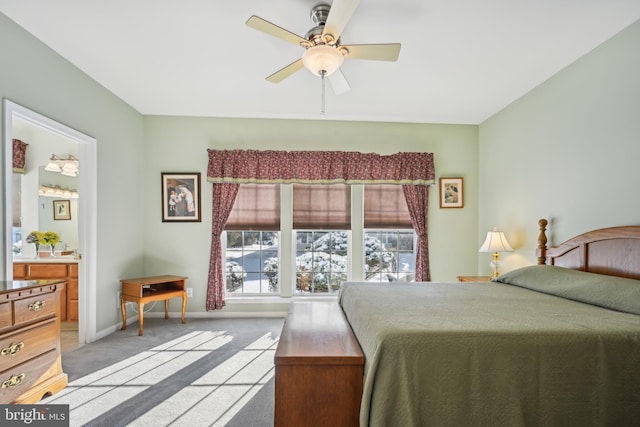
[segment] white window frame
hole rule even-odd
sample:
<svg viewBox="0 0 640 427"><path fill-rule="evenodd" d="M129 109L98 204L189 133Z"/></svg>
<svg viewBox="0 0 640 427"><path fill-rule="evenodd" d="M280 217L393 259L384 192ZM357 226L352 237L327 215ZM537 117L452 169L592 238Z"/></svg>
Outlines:
<svg viewBox="0 0 640 427"><path fill-rule="evenodd" d="M278 244L277 256L279 261L278 276L278 282L279 292L275 293L268 292L264 293L242 293L236 294L227 292L226 297L231 299L238 298L272 297L280 297L282 293L281 272L280 270L282 262L282 252L280 243ZM221 235L221 239L223 259L224 266L223 267L223 281L225 292L226 294L227 284L226 264L227 246L227 231L238 232L253 232L257 231L266 232L273 232L278 233L280 240L282 240L282 231L260 230L224 230Z"/></svg>
<svg viewBox="0 0 640 427"><path fill-rule="evenodd" d="M403 232L412 233L413 237L413 245L414 265L414 281L415 279L415 258L417 243L417 235L414 229L410 228L391 228L387 229L383 228L368 228L363 230L362 249L363 247L362 261L363 259L362 274L363 280L367 279L364 267L366 263L364 262L365 256L364 252L365 242L365 236L367 232Z"/></svg>
<svg viewBox="0 0 640 427"><path fill-rule="evenodd" d="M271 301L275 298L292 298L301 299L308 298L316 300L327 298L332 300L336 299L336 294L326 294L322 293L303 296L295 293L296 273L295 259L296 255L296 232L309 230L294 230L292 226L292 208L293 186L289 184L280 184L280 242L278 250L279 266L279 294L256 294L228 295L226 299L232 299L236 301L263 299ZM348 238L348 262L347 281L365 281L364 271L365 261L364 246L365 234L363 213L364 207L364 185L351 185L351 230L339 230L347 232ZM226 260L226 231L221 235L223 253ZM396 230L405 230L414 232L414 253L417 246L417 236L414 229L400 229ZM226 290L226 273L224 278ZM388 229L392 231L397 229Z"/></svg>

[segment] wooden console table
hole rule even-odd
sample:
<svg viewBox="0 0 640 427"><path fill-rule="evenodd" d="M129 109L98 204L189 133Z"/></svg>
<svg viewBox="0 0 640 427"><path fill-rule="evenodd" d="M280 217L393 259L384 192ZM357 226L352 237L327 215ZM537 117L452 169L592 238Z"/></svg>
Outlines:
<svg viewBox="0 0 640 427"><path fill-rule="evenodd" d="M168 313L169 299L177 297L182 297L182 323L186 323L185 316L187 298L186 289L186 281L187 277L168 275L161 276L154 276L121 280L122 285L122 289L120 301L123 323L121 330L125 330L127 326L126 321L126 302L130 301L138 303L139 319L139 331L138 335L142 337L144 330L144 305L149 302L165 300L165 319L169 318Z"/></svg>

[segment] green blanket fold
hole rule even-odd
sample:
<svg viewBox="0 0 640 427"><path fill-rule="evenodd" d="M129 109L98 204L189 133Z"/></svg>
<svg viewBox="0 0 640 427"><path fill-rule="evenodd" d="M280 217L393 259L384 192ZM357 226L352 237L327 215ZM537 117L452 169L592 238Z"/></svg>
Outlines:
<svg viewBox="0 0 640 427"><path fill-rule="evenodd" d="M558 296L619 311L636 314L640 314L640 280L609 276L568 269L555 266L538 265L521 268L504 274L497 278L496 281Z"/></svg>

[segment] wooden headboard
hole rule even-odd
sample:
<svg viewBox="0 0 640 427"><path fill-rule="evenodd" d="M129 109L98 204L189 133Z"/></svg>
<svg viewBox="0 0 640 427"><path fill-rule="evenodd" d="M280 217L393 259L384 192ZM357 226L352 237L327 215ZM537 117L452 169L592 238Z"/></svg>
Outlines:
<svg viewBox="0 0 640 427"><path fill-rule="evenodd" d="M640 226L624 226L605 228L587 232L570 239L556 247L547 247L546 227L548 222L545 218L538 221L539 227L537 257L539 265L545 264L607 275L640 279Z"/></svg>

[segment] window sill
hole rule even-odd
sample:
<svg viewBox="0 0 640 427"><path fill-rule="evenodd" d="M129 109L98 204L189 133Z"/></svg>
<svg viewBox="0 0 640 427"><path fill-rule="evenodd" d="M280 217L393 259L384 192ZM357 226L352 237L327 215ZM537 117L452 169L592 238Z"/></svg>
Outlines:
<svg viewBox="0 0 640 427"><path fill-rule="evenodd" d="M260 295L252 296L230 296L226 298L226 301L231 304L238 304L275 303L287 303L292 300L297 301L337 301L337 294L332 295L308 296L295 295L291 297L273 296Z"/></svg>

